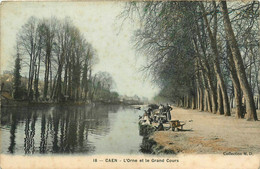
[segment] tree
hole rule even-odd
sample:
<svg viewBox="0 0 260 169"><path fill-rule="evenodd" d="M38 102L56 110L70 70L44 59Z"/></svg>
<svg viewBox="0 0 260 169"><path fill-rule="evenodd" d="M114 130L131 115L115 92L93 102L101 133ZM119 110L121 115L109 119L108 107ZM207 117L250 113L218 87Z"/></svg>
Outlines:
<svg viewBox="0 0 260 169"><path fill-rule="evenodd" d="M96 58L96 52L91 45L86 40L78 28L74 26L72 22L68 17L63 20L59 20L55 18L49 18L39 19L35 17L31 17L22 27L22 28L17 35L17 41L21 50L21 54L23 58L23 62L28 66L28 94L29 101L39 101L38 99L42 96L43 99L49 98L53 101L59 102L64 101L66 97L71 101L79 101L83 99L86 101L89 87L89 82L92 74L90 73ZM41 81L40 77L44 77L44 81Z"/></svg>
<svg viewBox="0 0 260 169"><path fill-rule="evenodd" d="M17 47L17 52L15 61L14 74L14 82L13 87L14 91L13 95L14 99L22 99L23 96L21 84L21 73L20 75L21 67L21 62L20 55L18 47L18 44Z"/></svg>
<svg viewBox="0 0 260 169"><path fill-rule="evenodd" d="M50 74L51 66L51 58L53 50L55 36L56 34L57 20L56 18L52 18L49 20L43 20L42 27L44 42L45 54L44 63L45 67L44 80L44 85L43 98L47 99L46 98L48 93L49 87Z"/></svg>
<svg viewBox="0 0 260 169"><path fill-rule="evenodd" d="M231 2L228 11L227 6L223 8L224 2L139 2L141 3L133 2L127 3L126 7L121 16L133 19L137 18L141 25L134 35L134 39L136 43L137 51L147 56L147 64L143 69L147 74L152 76L154 82L161 87L160 96L163 96L175 102L180 106L189 107L220 114L231 115L231 111L229 99L233 100L232 87L234 90L237 118L241 117L242 96L245 100L245 104L248 114L248 119L252 118L257 119L254 106L253 94L256 90L260 91L259 84L259 59L257 51L259 50L259 40L258 36L259 28L257 20L259 17L259 2L254 1L246 3L241 3Z"/></svg>
<svg viewBox="0 0 260 169"><path fill-rule="evenodd" d="M257 117L255 105L252 92L248 83L248 81L246 75L244 66L239 48L233 31L229 17L228 12L226 1L221 1L220 5L222 10L225 28L225 32L230 45L230 47L235 65L238 77L241 87L242 90L244 94L247 105L246 106L247 116L247 120L257 120Z"/></svg>
<svg viewBox="0 0 260 169"><path fill-rule="evenodd" d="M29 101L32 101L35 94L33 89L38 86L35 78L37 78L38 77L37 72L38 72L37 65L37 58L40 56L41 52L42 39L39 35L39 32L38 19L34 17L30 17L28 21L23 25L21 30L18 34L18 43L21 50L22 55L30 56L23 59L29 67L28 74L28 85L27 83L28 89L27 87L28 92L27 94Z"/></svg>
<svg viewBox="0 0 260 169"><path fill-rule="evenodd" d="M217 15L216 13L217 11L215 2L213 2L214 6L214 29L212 33L212 31L210 28L210 27L203 3L200 3L200 7L201 7L203 13L203 17L207 28L208 34L210 41L211 47L213 52L214 62L214 68L217 78L217 83L219 88L218 93L218 113L222 114L222 111L223 107L222 103L224 103L224 113L226 116L230 116L230 107L225 83L224 82L223 76L220 69L219 56L219 52L217 44ZM222 98L223 96L223 100Z"/></svg>

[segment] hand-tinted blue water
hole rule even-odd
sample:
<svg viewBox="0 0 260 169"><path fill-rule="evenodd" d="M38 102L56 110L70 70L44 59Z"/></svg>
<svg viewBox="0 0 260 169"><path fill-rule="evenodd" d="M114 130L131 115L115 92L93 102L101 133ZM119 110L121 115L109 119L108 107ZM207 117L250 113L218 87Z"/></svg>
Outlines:
<svg viewBox="0 0 260 169"><path fill-rule="evenodd" d="M46 108L3 108L1 114L1 153L22 154L49 154L53 153L60 154L114 154L138 154L142 140L142 136L139 136L138 124L138 116L144 113L143 111L132 109L134 108L112 105L101 105L97 106L82 106L78 107L74 106L68 107L64 107L58 106Z"/></svg>

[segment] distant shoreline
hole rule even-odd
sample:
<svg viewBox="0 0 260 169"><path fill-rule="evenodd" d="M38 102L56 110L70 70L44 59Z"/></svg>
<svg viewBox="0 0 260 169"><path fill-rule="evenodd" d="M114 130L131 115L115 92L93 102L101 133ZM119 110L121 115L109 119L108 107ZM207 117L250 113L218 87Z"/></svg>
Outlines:
<svg viewBox="0 0 260 169"><path fill-rule="evenodd" d="M95 104L103 104L120 105L141 105L145 104L142 102L134 103L130 103L117 101L111 102L106 101L102 101L84 102L81 101L77 102L68 101L66 102L34 102L24 101L12 100L4 101L4 103L2 99L1 106L2 108L9 107L26 107L49 106L79 106Z"/></svg>

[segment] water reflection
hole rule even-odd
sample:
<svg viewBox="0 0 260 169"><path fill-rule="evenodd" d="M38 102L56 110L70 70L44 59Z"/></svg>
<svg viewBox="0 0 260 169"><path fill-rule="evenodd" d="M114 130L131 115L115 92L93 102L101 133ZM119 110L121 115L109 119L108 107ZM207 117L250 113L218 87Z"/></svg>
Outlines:
<svg viewBox="0 0 260 169"><path fill-rule="evenodd" d="M4 153L12 153L33 154L38 153L42 154L49 153L83 153L94 152L96 148L95 142L109 133L112 125L110 123L113 117L111 114L117 113L120 107L115 105L116 106L98 106L94 107L90 106L84 106L66 107L58 106L46 108L3 108L1 113L2 151ZM8 142L8 138L10 138Z"/></svg>
<svg viewBox="0 0 260 169"><path fill-rule="evenodd" d="M33 154L35 151L34 137L35 135L35 124L37 120L37 115L35 111L31 111L33 112L28 112L26 116L25 122L24 133L25 131L24 146L24 150L25 154Z"/></svg>
<svg viewBox="0 0 260 169"><path fill-rule="evenodd" d="M47 115L43 114L41 120L41 136L40 147L39 149L40 153L45 153L46 151L46 145L48 134L46 134L46 116Z"/></svg>
<svg viewBox="0 0 260 169"><path fill-rule="evenodd" d="M11 118L10 117L11 121L10 138L10 146L8 148L8 152L13 153L14 153L15 143L15 134L17 126L17 121L15 113L13 116L13 114L10 116Z"/></svg>

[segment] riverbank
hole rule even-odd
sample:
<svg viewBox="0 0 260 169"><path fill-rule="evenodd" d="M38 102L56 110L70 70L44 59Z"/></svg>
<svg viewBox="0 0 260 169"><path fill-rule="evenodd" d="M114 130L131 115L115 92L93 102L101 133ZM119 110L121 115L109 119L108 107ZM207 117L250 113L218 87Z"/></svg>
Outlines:
<svg viewBox="0 0 260 169"><path fill-rule="evenodd" d="M132 104L127 103L129 102L112 101L114 102L108 101L101 101L85 102L81 101L75 102L66 101L68 102L32 102L26 101L8 100L2 100L1 105L1 107L43 107L47 106L46 107L59 105L64 106L80 106L93 104L98 105L98 104L107 105L105 104L114 105L136 105L136 103ZM140 105L144 103L138 103Z"/></svg>
<svg viewBox="0 0 260 169"><path fill-rule="evenodd" d="M62 102L58 103L54 102L34 102L22 101L10 100L7 102L8 101L2 102L1 107L47 107L59 105L74 106L86 105L90 103L82 102Z"/></svg>
<svg viewBox="0 0 260 169"><path fill-rule="evenodd" d="M151 149L148 153L155 154L223 154L238 154L246 152L247 153L258 154L260 151L260 144L259 146L260 138L259 139L260 131L260 121L247 121L244 119L237 119L233 116L227 117L220 115L213 114L206 112L201 112L197 110L183 109L174 107L171 112L172 120L178 120L186 122L184 126L184 131L178 131L178 132L169 130L161 131L155 131L153 127L159 124L153 124L149 127L145 127L146 130L149 130L144 138L144 145L146 145L146 149Z"/></svg>

